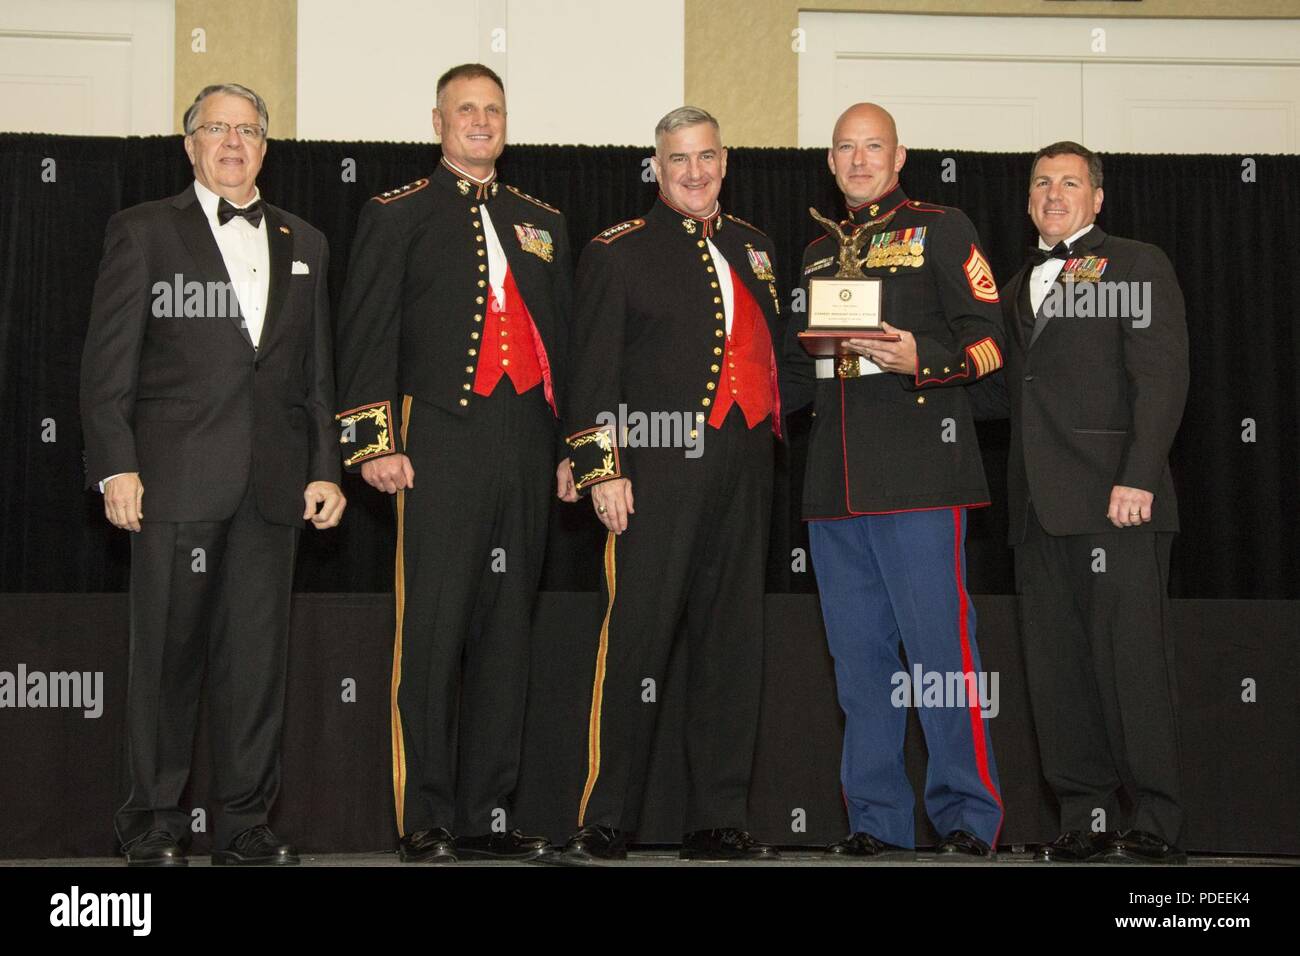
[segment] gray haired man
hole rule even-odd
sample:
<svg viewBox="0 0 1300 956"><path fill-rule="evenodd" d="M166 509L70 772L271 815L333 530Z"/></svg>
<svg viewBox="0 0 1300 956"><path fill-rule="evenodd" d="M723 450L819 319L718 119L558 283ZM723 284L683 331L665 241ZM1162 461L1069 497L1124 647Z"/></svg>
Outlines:
<svg viewBox="0 0 1300 956"><path fill-rule="evenodd" d="M772 484L773 438L780 426L775 357L779 313L771 242L762 231L721 211L718 198L727 163L717 121L705 111L685 106L666 115L657 126L652 164L661 191L646 215L610 226L587 245L578 268L567 433L576 490L590 494L594 515L608 531L603 556L605 612L593 651L595 661L588 733L588 770L577 815L578 831L562 852L562 863L625 858L629 834L637 828L657 713L673 638L685 626L689 664L684 693L687 784L683 859L755 859L777 855L746 832L747 801L758 719L763 652L763 597ZM670 423L651 437L635 422ZM631 428L615 424L623 409Z"/></svg>
<svg viewBox="0 0 1300 956"><path fill-rule="evenodd" d="M181 195L124 209L109 220L80 373L88 487L102 491L106 518L114 527L131 532L130 631L126 725L126 799L116 815L116 829L129 865L184 865L190 818L179 800L189 778L200 686L206 676L214 783L212 797L214 864L297 864L296 850L269 830L268 817L277 794L293 562L304 520L320 531L337 525L346 506L339 483L326 239L305 221L262 200L255 181L267 148L267 108L257 93L235 83L205 87L185 114L185 146L196 179ZM197 285L206 290L198 316L180 293Z"/></svg>

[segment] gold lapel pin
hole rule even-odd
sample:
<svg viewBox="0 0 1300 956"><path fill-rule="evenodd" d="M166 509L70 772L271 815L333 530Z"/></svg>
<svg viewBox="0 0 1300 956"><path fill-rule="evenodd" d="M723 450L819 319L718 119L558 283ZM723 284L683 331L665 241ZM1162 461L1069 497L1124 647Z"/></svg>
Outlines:
<svg viewBox="0 0 1300 956"><path fill-rule="evenodd" d="M292 233L289 227L282 224L279 228L282 233L288 235Z"/></svg>

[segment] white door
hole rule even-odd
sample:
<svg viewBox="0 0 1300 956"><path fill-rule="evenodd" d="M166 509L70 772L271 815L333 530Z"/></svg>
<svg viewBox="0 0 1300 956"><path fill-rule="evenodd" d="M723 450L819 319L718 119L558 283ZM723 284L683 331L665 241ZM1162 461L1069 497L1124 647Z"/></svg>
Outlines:
<svg viewBox="0 0 1300 956"><path fill-rule="evenodd" d="M1102 152L1266 153L1300 151L1300 20L1174 20L934 16L851 13L800 13L806 48L799 63L799 141L802 146L825 146L838 113L861 99L880 103L895 115L903 142L912 147L1024 152L1060 139L1074 139Z"/></svg>

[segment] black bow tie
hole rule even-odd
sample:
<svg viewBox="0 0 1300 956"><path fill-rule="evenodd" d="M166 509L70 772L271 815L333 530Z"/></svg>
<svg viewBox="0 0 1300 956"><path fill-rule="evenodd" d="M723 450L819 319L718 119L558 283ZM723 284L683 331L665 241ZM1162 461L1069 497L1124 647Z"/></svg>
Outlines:
<svg viewBox="0 0 1300 956"><path fill-rule="evenodd" d="M236 207L224 198L220 198L217 213L219 225L224 225L236 217L243 217L254 227L259 227L263 217L262 201L259 199L243 208Z"/></svg>
<svg viewBox="0 0 1300 956"><path fill-rule="evenodd" d="M1063 240L1057 243L1052 249L1046 250L1036 247L1029 250L1029 258L1034 267L1041 265L1054 258L1065 260L1072 258L1072 254Z"/></svg>

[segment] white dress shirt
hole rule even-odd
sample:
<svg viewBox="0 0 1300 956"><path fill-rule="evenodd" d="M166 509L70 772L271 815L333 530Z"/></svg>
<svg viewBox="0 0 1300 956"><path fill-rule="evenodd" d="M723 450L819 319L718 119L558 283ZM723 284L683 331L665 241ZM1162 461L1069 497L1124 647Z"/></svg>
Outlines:
<svg viewBox="0 0 1300 956"><path fill-rule="evenodd" d="M217 213L220 197L197 181L194 188L220 251L236 295L241 313L255 348L259 343L264 324L270 276L266 217L255 227L242 217L234 217L224 225L219 224ZM253 199L241 208L260 198L260 191L256 190Z"/></svg>
<svg viewBox="0 0 1300 956"><path fill-rule="evenodd" d="M730 335L732 329L734 308L734 291L731 270L728 262L711 240L706 238L707 247L713 259L724 307L726 335Z"/></svg>
<svg viewBox="0 0 1300 956"><path fill-rule="evenodd" d="M506 307L505 277L508 270L508 264L500 238L488 210L488 200L481 200L477 203L483 224L488 263L488 280L490 291L498 309L504 311ZM493 177L482 179L474 176L444 157L441 161L458 176L478 186L482 186L492 181Z"/></svg>
<svg viewBox="0 0 1300 956"><path fill-rule="evenodd" d="M485 243L487 247L488 271L488 279L490 290L499 311L506 310L506 292L504 286L508 265L502 244L489 213L487 201L479 201L479 211L484 227Z"/></svg>
<svg viewBox="0 0 1300 956"><path fill-rule="evenodd" d="M1032 312L1037 314L1049 290L1059 276L1066 262L1058 258L1051 258L1032 269L1030 276L1030 295ZM1066 246L1072 246L1080 238L1093 228L1093 223L1089 224L1065 240ZM1047 244L1040 235L1038 242L1039 249L1047 252L1055 246Z"/></svg>

